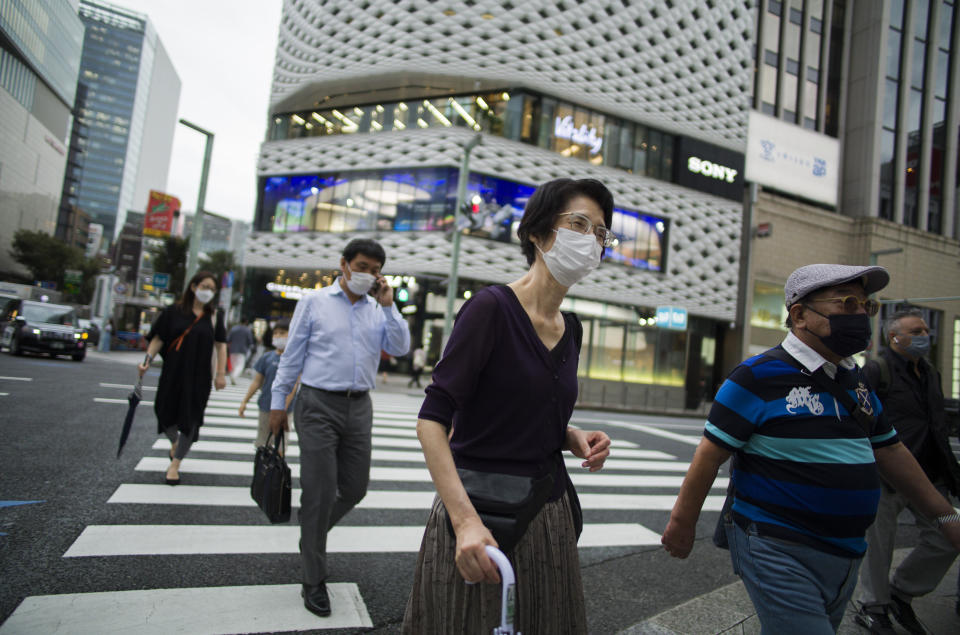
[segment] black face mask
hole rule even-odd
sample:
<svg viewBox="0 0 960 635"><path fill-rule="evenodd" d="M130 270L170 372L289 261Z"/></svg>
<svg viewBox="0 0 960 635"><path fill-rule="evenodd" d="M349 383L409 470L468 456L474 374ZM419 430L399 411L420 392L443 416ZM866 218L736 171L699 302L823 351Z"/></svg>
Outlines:
<svg viewBox="0 0 960 635"><path fill-rule="evenodd" d="M807 306L811 310L828 319L831 333L827 336L820 336L815 334L827 348L844 358L865 350L871 341L872 331L869 316L864 313L852 314L834 314L827 316Z"/></svg>

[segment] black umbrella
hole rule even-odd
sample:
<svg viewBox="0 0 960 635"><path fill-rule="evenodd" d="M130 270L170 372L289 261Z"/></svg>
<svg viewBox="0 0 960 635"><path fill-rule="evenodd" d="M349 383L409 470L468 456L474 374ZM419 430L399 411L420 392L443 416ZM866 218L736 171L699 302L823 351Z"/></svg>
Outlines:
<svg viewBox="0 0 960 635"><path fill-rule="evenodd" d="M128 438L134 417L137 406L142 398L142 376L138 381L133 390L128 396L129 405L122 427L117 456L118 459L121 452Z"/></svg>

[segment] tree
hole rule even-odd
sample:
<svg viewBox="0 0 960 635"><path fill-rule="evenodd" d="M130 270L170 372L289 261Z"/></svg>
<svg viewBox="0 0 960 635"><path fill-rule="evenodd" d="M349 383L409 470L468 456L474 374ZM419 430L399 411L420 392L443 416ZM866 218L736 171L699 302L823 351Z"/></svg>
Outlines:
<svg viewBox="0 0 960 635"><path fill-rule="evenodd" d="M15 232L10 256L29 270L35 282L50 281L56 283L58 289L62 288L65 270L72 268L83 260L83 254L78 248L69 246L55 237L40 231L22 229Z"/></svg>
<svg viewBox="0 0 960 635"><path fill-rule="evenodd" d="M234 253L228 250L218 250L211 252L204 257L200 259L200 269L212 272L217 276L218 284L224 273L235 269Z"/></svg>
<svg viewBox="0 0 960 635"><path fill-rule="evenodd" d="M163 249L154 252L154 272L170 274L170 283L167 291L177 296L181 294L184 286L185 270L189 238L182 238L174 236L169 236L164 239Z"/></svg>
<svg viewBox="0 0 960 635"><path fill-rule="evenodd" d="M86 258L83 251L76 247L68 245L59 239L43 232L21 229L15 233L10 253L13 258L29 270L34 282L49 281L56 283L57 289L63 290L65 273L67 269L81 270L83 277L81 286L77 294L68 297L79 303L86 304L92 299L96 277L102 269L102 262L96 258Z"/></svg>

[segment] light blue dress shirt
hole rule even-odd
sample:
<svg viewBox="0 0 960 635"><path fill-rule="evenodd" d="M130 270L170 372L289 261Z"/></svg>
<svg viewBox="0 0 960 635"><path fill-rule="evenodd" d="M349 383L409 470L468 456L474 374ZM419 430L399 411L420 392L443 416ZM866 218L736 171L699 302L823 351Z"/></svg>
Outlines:
<svg viewBox="0 0 960 635"><path fill-rule="evenodd" d="M271 409L283 410L286 396L293 388L299 375L303 385L332 391L375 389L375 381L381 350L393 356L405 355L409 349L411 340L408 325L394 304L384 308L371 296L365 294L353 305L344 291L339 278L332 285L305 295L298 302L291 321L287 343L272 388Z"/></svg>

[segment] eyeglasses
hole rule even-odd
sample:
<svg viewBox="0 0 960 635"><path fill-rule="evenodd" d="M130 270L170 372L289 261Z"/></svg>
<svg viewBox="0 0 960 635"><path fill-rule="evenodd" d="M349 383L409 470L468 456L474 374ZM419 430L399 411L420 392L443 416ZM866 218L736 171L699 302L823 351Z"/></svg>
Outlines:
<svg viewBox="0 0 960 635"><path fill-rule="evenodd" d="M810 300L807 302L840 302L845 313L853 314L857 312L861 306L868 316L874 316L879 312L880 304L877 300L870 298L862 300L855 296L850 295L841 297L821 298Z"/></svg>
<svg viewBox="0 0 960 635"><path fill-rule="evenodd" d="M596 237L598 242L604 247L612 247L617 245L619 241L615 234L609 229L601 225L595 225L588 217L581 213L577 212L565 212L558 215L569 217L565 220L571 230L584 234L592 232Z"/></svg>

